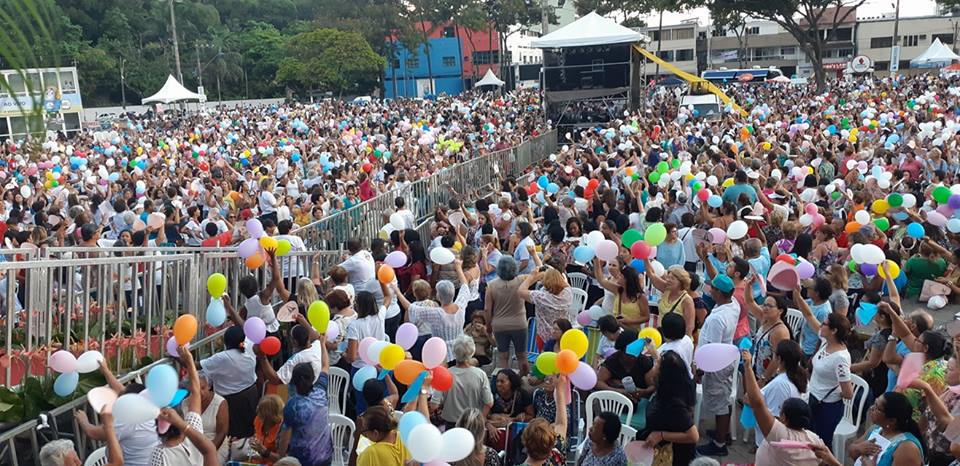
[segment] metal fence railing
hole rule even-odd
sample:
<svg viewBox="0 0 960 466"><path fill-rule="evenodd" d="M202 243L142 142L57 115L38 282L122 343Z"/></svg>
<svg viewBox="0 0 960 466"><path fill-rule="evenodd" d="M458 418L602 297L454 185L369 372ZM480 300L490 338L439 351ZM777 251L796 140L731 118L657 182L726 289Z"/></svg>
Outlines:
<svg viewBox="0 0 960 466"><path fill-rule="evenodd" d="M555 152L557 143L555 131L550 131L512 148L499 151L458 164L406 186L370 199L354 207L294 230L293 233L303 238L309 249L315 250L343 248L348 239L355 238L367 242L376 237L381 229L389 220L389 214L393 212L395 198L404 196L408 207L417 219L422 219L434 213L437 207L447 202L451 197L451 189L464 196L475 197L481 193L489 192L502 176L520 176L527 167L547 157L549 153Z"/></svg>

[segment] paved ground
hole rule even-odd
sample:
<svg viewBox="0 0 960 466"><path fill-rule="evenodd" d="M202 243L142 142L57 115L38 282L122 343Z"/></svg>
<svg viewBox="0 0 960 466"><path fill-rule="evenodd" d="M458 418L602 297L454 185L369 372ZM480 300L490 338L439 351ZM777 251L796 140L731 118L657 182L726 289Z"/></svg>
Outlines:
<svg viewBox="0 0 960 466"><path fill-rule="evenodd" d="M754 440L751 434L748 444L742 440L742 427L740 431L741 435L733 444L729 449L731 453L727 456L722 458L717 458L723 464L749 464L753 463L755 456ZM954 320L954 314L960 311L960 305L952 305L937 311L928 311L933 314L937 327L941 326L950 321ZM706 428L713 429L713 418L710 419L702 419L700 425L702 438L704 434ZM910 311L923 308L921 304L914 301L903 306ZM873 333L874 329L861 327L857 331L868 334ZM852 465L853 461L846 459L845 464Z"/></svg>

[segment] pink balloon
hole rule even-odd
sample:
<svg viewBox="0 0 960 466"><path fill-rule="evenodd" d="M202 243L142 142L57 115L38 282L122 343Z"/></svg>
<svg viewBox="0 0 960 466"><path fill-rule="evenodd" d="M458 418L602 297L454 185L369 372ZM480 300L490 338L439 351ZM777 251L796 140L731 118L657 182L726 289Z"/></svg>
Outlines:
<svg viewBox="0 0 960 466"><path fill-rule="evenodd" d="M928 211L927 214L927 221L933 225L940 227L944 227L947 223L947 219L944 215L939 212L935 211Z"/></svg>
<svg viewBox="0 0 960 466"><path fill-rule="evenodd" d="M162 419L157 419L157 433L161 434L161 435L165 433L169 428L170 427L170 423L169 422Z"/></svg>
<svg viewBox="0 0 960 466"><path fill-rule="evenodd" d="M407 258L406 254L401 251L393 251L385 257L384 262L388 265L395 268L406 266Z"/></svg>
<svg viewBox="0 0 960 466"><path fill-rule="evenodd" d="M249 237L254 239L258 239L264 235L263 227L261 223L258 219L249 219L245 224Z"/></svg>
<svg viewBox="0 0 960 466"><path fill-rule="evenodd" d="M583 311L578 314L577 318L577 322L582 326L587 326L593 321L588 311Z"/></svg>
<svg viewBox="0 0 960 466"><path fill-rule="evenodd" d="M901 365L896 385L897 388L905 388L909 386L911 382L917 378L921 373L925 358L924 353L910 353L905 356Z"/></svg>
<svg viewBox="0 0 960 466"><path fill-rule="evenodd" d="M595 387L597 380L597 373L591 366L581 361L578 365L577 369L569 376L570 380L578 389L585 390L591 390Z"/></svg>
<svg viewBox="0 0 960 466"><path fill-rule="evenodd" d="M50 355L48 362L48 366L53 370L60 373L68 373L75 372L77 368L77 359L73 354L65 350L61 350Z"/></svg>
<svg viewBox="0 0 960 466"><path fill-rule="evenodd" d="M366 337L360 341L358 352L362 359L366 360L366 356L369 350L370 346L371 346L379 340L373 337ZM377 363L372 363L368 362L369 364L375 365Z"/></svg>
<svg viewBox="0 0 960 466"><path fill-rule="evenodd" d="M258 240L253 238L248 238L239 244L237 251L238 255L245 260L258 252L260 247Z"/></svg>
<svg viewBox="0 0 960 466"><path fill-rule="evenodd" d="M418 337L419 333L417 326L409 322L401 325L398 329L396 335L396 343L401 346L404 350L408 350L414 346Z"/></svg>
<svg viewBox="0 0 960 466"><path fill-rule="evenodd" d="M936 211L938 212L948 219L953 216L954 212L954 209L949 206L948 204L944 204L937 207Z"/></svg>
<svg viewBox="0 0 960 466"><path fill-rule="evenodd" d="M428 369L432 369L446 363L447 361L447 349L446 342L442 339L438 337L432 337L425 342L422 352L423 358L422 356L424 366Z"/></svg>
<svg viewBox="0 0 960 466"><path fill-rule="evenodd" d="M710 373L720 371L728 367L738 359L739 355L739 349L735 346L731 344L721 343L710 343L704 345L697 349L694 355L694 360L699 370Z"/></svg>
<svg viewBox="0 0 960 466"><path fill-rule="evenodd" d="M175 357L180 357L177 349L178 347L175 337L171 336L167 341L165 347L168 354ZM184 346L189 350L191 345L187 342Z"/></svg>
<svg viewBox="0 0 960 466"><path fill-rule="evenodd" d="M808 203L805 207L805 212L811 215L817 214L818 210L818 209L817 205L812 203Z"/></svg>
<svg viewBox="0 0 960 466"><path fill-rule="evenodd" d="M799 279L803 280L811 278L815 274L815 270L814 266L810 263L805 261L801 261L803 262L798 263L796 267L797 274Z"/></svg>
<svg viewBox="0 0 960 466"><path fill-rule="evenodd" d="M617 245L613 241L605 239L596 245L595 250L597 257L605 261L611 261L617 258L618 253L618 249Z"/></svg>
<svg viewBox="0 0 960 466"><path fill-rule="evenodd" d="M768 274L767 279L769 284L783 291L789 291L794 290L800 279L797 268L787 262L781 261L777 261L771 268Z"/></svg>
<svg viewBox="0 0 960 466"><path fill-rule="evenodd" d="M330 325L327 329L326 335L327 341L332 343L335 342L340 335L340 325Z"/></svg>
<svg viewBox="0 0 960 466"><path fill-rule="evenodd" d="M257 344L261 342L266 337L266 326L263 320L258 317L249 317L244 323L243 327L246 338Z"/></svg>
<svg viewBox="0 0 960 466"><path fill-rule="evenodd" d="M710 236L711 234L711 239L712 243L717 244L722 244L726 239L726 232L722 229L714 227L709 230Z"/></svg>

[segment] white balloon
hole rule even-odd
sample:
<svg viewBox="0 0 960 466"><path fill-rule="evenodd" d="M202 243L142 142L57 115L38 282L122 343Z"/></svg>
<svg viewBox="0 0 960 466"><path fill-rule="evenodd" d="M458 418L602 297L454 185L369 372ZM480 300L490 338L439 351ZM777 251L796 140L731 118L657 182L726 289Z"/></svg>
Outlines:
<svg viewBox="0 0 960 466"><path fill-rule="evenodd" d="M879 187L882 189L887 189L889 188L891 184L889 180L884 178L880 178L877 182Z"/></svg>
<svg viewBox="0 0 960 466"><path fill-rule="evenodd" d="M833 184L829 184L824 187L826 194L832 194L836 189L836 185Z"/></svg>
<svg viewBox="0 0 960 466"><path fill-rule="evenodd" d="M742 238L747 235L748 230L748 226L745 221L738 220L733 222L728 226L727 233L728 238L732 240L737 240Z"/></svg>
<svg viewBox="0 0 960 466"><path fill-rule="evenodd" d="M902 196L903 198L902 208L911 208L915 206L917 201L916 197L912 194L908 193Z"/></svg>
<svg viewBox="0 0 960 466"><path fill-rule="evenodd" d="M853 260L858 264L864 263L863 251L864 245L860 244L854 244L850 249L850 255Z"/></svg>
<svg viewBox="0 0 960 466"><path fill-rule="evenodd" d="M405 226L405 222L403 216L398 212L394 212L396 213L391 214L389 218L390 224L397 230L402 230Z"/></svg>
<svg viewBox="0 0 960 466"><path fill-rule="evenodd" d="M430 253L430 257L431 261L439 265L446 265L454 262L455 258L453 252L445 248L441 247L433 248Z"/></svg>
<svg viewBox="0 0 960 466"><path fill-rule="evenodd" d="M870 217L869 213L865 210L860 210L856 212L855 217L856 222L862 225L866 225L870 223Z"/></svg>
<svg viewBox="0 0 960 466"><path fill-rule="evenodd" d="M473 451L475 444L475 440L472 434L469 430L458 427L446 431L442 435L442 445L440 450L439 459L450 463L464 459Z"/></svg>
<svg viewBox="0 0 960 466"><path fill-rule="evenodd" d="M708 185L712 187L713 187L717 186L718 182L718 178L714 175L709 175L706 180Z"/></svg>
<svg viewBox="0 0 960 466"><path fill-rule="evenodd" d="M583 188L586 188L589 183L589 179L583 176L582 176L577 179L577 185Z"/></svg>
<svg viewBox="0 0 960 466"><path fill-rule="evenodd" d="M443 441L441 433L436 427L428 423L416 426L410 431L409 438L410 441L405 444L413 459L421 463L428 463L436 459L441 452ZM475 446L475 442L471 441L469 445L471 449Z"/></svg>
<svg viewBox="0 0 960 466"><path fill-rule="evenodd" d="M89 373L98 370L100 361L104 360L103 355L98 351L90 350L85 352L79 357L77 359L77 371L81 373Z"/></svg>
<svg viewBox="0 0 960 466"><path fill-rule="evenodd" d="M602 232L596 230L589 233L583 238L582 242L584 246L595 248L598 244L604 240L605 238Z"/></svg>
<svg viewBox="0 0 960 466"><path fill-rule="evenodd" d="M650 262L651 273L655 276L659 277L663 275L666 271L666 270L663 264L656 260Z"/></svg>
<svg viewBox="0 0 960 466"><path fill-rule="evenodd" d="M369 360L372 361L379 362L379 358L380 354L390 343L385 341L378 341L369 346L367 353Z"/></svg>
<svg viewBox="0 0 960 466"><path fill-rule="evenodd" d="M799 221L800 225L805 227L811 225L813 220L813 217L809 214L804 213L799 217Z"/></svg>
<svg viewBox="0 0 960 466"><path fill-rule="evenodd" d="M148 399L138 394L126 394L119 397L114 404L112 410L116 422L127 424L139 424L156 418L159 414L160 410Z"/></svg>
<svg viewBox="0 0 960 466"><path fill-rule="evenodd" d="M876 265L882 264L886 259L884 252L880 247L872 244L862 246L861 255L865 263Z"/></svg>
<svg viewBox="0 0 960 466"><path fill-rule="evenodd" d="M773 178L780 179L782 178L782 174L781 170L777 169L773 169L771 172L770 177Z"/></svg>

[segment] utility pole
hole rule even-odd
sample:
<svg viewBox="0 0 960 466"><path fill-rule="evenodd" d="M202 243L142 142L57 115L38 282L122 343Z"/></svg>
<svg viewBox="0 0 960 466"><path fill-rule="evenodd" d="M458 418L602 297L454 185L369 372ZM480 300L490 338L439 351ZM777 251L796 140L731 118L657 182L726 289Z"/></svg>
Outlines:
<svg viewBox="0 0 960 466"><path fill-rule="evenodd" d="M549 0L541 0L540 7L541 5L541 36L546 35L549 31Z"/></svg>
<svg viewBox="0 0 960 466"><path fill-rule="evenodd" d="M168 0L170 16L172 37L177 76L181 84L183 84L183 75L182 75L178 40L176 26L174 6L174 0Z"/></svg>
<svg viewBox="0 0 960 466"><path fill-rule="evenodd" d="M198 81L199 81L198 85L201 89L203 87L202 78L202 71L200 59L200 45L198 41L195 46L196 48L196 53L197 71Z"/></svg>
<svg viewBox="0 0 960 466"><path fill-rule="evenodd" d="M899 22L900 0L897 0L895 8L895 17L893 35L893 42L891 50L891 55L889 68L891 77L895 76L899 68L900 47L899 42Z"/></svg>
<svg viewBox="0 0 960 466"><path fill-rule="evenodd" d="M657 56L662 59L661 55L663 18L663 10L661 8L659 18L658 34L657 47ZM659 77L660 64L657 61L656 66L656 70L655 74L654 79L658 79Z"/></svg>
<svg viewBox="0 0 960 466"><path fill-rule="evenodd" d="M121 55L120 60L120 67L121 89L122 107L125 112L126 109L125 86L125 75L124 71L125 59Z"/></svg>

